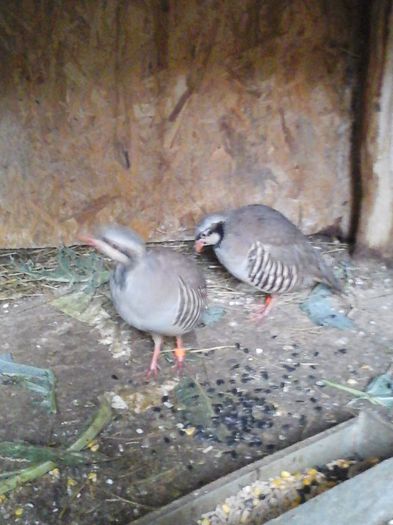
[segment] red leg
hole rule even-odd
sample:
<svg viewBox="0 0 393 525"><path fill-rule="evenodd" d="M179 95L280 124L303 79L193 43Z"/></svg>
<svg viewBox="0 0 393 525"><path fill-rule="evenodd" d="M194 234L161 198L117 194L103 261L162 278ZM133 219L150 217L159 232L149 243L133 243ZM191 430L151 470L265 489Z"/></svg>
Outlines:
<svg viewBox="0 0 393 525"><path fill-rule="evenodd" d="M182 339L179 335L177 338L176 336L176 345L177 345L174 351L174 355L176 360L176 367L179 374L183 370L185 357L185 351Z"/></svg>
<svg viewBox="0 0 393 525"><path fill-rule="evenodd" d="M152 335L152 336L154 343L154 350L152 359L148 370L146 374L148 380L150 380L151 375L153 375L156 379L158 375L158 361L163 341L163 340L162 336L156 335Z"/></svg>
<svg viewBox="0 0 393 525"><path fill-rule="evenodd" d="M257 307L257 309L253 313L251 317L253 321L261 321L266 317L267 317L278 297L267 294L265 298L265 303Z"/></svg>

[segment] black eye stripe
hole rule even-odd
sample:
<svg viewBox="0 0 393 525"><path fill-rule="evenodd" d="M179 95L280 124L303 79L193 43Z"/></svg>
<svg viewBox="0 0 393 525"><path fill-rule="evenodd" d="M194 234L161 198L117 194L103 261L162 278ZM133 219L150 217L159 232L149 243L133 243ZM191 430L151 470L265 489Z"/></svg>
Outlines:
<svg viewBox="0 0 393 525"><path fill-rule="evenodd" d="M102 237L102 240L112 248L117 251L127 256L127 257L131 257L130 256L129 252L125 249L122 248L117 244L109 239L105 237Z"/></svg>

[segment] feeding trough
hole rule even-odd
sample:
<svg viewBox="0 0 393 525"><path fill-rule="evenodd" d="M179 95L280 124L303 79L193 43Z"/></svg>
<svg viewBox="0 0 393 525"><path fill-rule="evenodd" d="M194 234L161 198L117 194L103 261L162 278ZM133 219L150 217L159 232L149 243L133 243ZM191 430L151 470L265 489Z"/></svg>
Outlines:
<svg viewBox="0 0 393 525"><path fill-rule="evenodd" d="M168 505L133 522L133 525L196 525L203 514L213 510L227 498L236 494L242 489L258 480L267 480L273 477L279 476L282 471L293 472L330 462L339 458L358 456L365 458L376 456L381 459L389 458L393 453L393 426L378 413L373 411L363 411L359 416L285 449L255 462L219 479L192 493L173 502ZM354 482L355 478L338 486L335 490L341 489L348 483ZM322 498L325 494L305 504L309 505ZM386 469L383 463L371 469L379 468ZM287 523L284 518L277 523ZM290 521L299 525L302 521ZM300 511L301 506L293 512ZM277 520L272 520L272 525ZM358 493L357 498L362 496Z"/></svg>

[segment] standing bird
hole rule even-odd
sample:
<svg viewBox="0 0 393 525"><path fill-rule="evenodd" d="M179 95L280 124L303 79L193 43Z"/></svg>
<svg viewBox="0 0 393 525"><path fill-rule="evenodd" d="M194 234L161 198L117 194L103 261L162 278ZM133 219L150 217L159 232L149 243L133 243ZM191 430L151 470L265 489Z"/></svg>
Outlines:
<svg viewBox="0 0 393 525"><path fill-rule="evenodd" d="M337 291L341 291L341 286L332 271L298 228L277 210L264 205L256 205L245 206L227 212L207 215L196 227L195 248L197 252L201 252L204 246L212 245L218 259L227 270L240 280L268 294L265 303L258 313L260 317L266 316L271 309L273 295L289 291L309 285L314 281L322 282Z"/></svg>
<svg viewBox="0 0 393 525"><path fill-rule="evenodd" d="M207 301L207 291L205 278L192 259L164 247L147 248L143 240L135 232L120 226L107 226L98 231L96 235L81 236L80 239L118 263L110 277L110 288L114 306L119 315L130 325L142 331L150 333L154 342L154 352L147 374L148 379L152 374L157 377L159 356L163 343L163 336L175 336L177 345L175 352L178 371L182 368L185 356L182 339L182 335L191 331L198 323Z"/></svg>

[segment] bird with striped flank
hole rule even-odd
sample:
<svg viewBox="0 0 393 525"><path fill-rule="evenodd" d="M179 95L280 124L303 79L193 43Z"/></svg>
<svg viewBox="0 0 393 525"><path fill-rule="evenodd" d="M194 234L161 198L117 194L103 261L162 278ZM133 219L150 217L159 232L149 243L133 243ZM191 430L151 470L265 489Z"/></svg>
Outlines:
<svg viewBox="0 0 393 525"><path fill-rule="evenodd" d="M156 377L158 373L158 360L164 336L175 336L177 345L174 351L178 370L182 369L185 357L182 336L195 328L207 304L207 290L204 276L192 259L168 248L160 247L148 248L140 237L131 230L117 225L102 227L96 234L79 236L81 241L93 247L117 263L110 279L110 288L114 306L120 317L130 325L144 332L151 334L154 342L154 353L147 374L148 379L152 375Z"/></svg>
<svg viewBox="0 0 393 525"><path fill-rule="evenodd" d="M327 285L337 292L342 292L341 285L321 256L299 229L280 212L268 206L255 204L242 207L222 213L216 213L205 216L197 226L195 236L195 250L200 253L205 246L212 246L217 257L223 266L235 277L267 294L265 303L259 310L257 317L264 318L272 308L272 299L278 294L288 292L320 282Z"/></svg>

